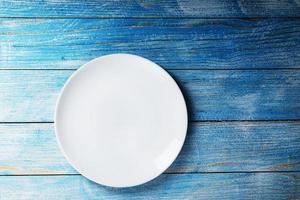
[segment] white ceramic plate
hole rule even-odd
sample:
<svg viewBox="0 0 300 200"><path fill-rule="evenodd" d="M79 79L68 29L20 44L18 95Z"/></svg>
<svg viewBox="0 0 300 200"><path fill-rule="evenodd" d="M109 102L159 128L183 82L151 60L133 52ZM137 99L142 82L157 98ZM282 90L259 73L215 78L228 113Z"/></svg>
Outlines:
<svg viewBox="0 0 300 200"><path fill-rule="evenodd" d="M57 139L66 158L75 169L84 176L93 181L107 186L118 187L128 187L138 185L151 180L159 175L168 168L175 159L180 151L185 139L187 127L187 110L183 96L176 83L167 72L153 62L138 56L127 54L113 54L95 59L84 65L69 78L61 93L56 106L55 117L55 128Z"/></svg>

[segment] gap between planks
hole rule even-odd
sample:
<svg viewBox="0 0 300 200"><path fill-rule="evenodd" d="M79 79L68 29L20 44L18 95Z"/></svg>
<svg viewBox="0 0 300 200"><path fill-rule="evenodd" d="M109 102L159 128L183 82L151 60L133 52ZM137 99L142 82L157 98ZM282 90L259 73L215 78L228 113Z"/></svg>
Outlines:
<svg viewBox="0 0 300 200"><path fill-rule="evenodd" d="M267 71L286 70L300 70L299 66L294 68L236 68L238 69L230 68L207 68L203 69L185 68L175 68L177 69L169 68L163 68L164 70L177 71L191 70L196 71L261 71L259 70L263 71L263 70ZM7 68L3 69L0 68L0 71L75 71L79 69L79 68L58 69L52 68L49 69L41 68L25 69L27 68L15 68L11 69Z"/></svg>
<svg viewBox="0 0 300 200"><path fill-rule="evenodd" d="M282 16L264 17L260 16L244 17L201 17L181 16L174 16L170 17L166 16L131 16L123 17L103 16L92 16L94 17L86 16L34 16L36 17L24 16L20 17L16 16L5 16L7 17L2 16L0 19L236 19L253 21L257 20L268 19L300 19L300 16Z"/></svg>
<svg viewBox="0 0 300 200"><path fill-rule="evenodd" d="M293 119L287 119L283 120L190 120L187 122L192 123L300 123L300 119L295 120ZM55 122L53 121L35 121L27 122L29 121L23 122L19 122L7 121L5 122L0 122L0 124L52 124Z"/></svg>
<svg viewBox="0 0 300 200"><path fill-rule="evenodd" d="M300 171L296 171L298 170L294 171L227 171L221 172L223 171L217 172L163 172L162 174L172 175L191 174L252 174L275 173L299 173ZM0 177L11 176L21 176L19 177L28 176L81 176L81 174L77 173L72 173L68 174L1 174Z"/></svg>

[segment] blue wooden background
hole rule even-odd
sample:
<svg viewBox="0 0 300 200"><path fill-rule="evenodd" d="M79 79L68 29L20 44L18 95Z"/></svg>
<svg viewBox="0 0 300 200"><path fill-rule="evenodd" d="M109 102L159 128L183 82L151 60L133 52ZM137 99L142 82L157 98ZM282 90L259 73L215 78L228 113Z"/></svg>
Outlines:
<svg viewBox="0 0 300 200"><path fill-rule="evenodd" d="M0 0L0 199L160 199L300 199L300 0L275 1L265 0L244 1L240 0L181 0L148 1L140 0L133 1L95 0L84 1L68 0L10 0ZM54 105L58 94L66 80L75 70L90 59L110 53L132 53L151 59L166 69L176 80L182 89L188 104L190 122L186 141L181 153L173 165L161 176L147 184L131 188L120 189L110 188L98 185L82 177L68 164L60 152L56 143L53 126L53 115Z"/></svg>

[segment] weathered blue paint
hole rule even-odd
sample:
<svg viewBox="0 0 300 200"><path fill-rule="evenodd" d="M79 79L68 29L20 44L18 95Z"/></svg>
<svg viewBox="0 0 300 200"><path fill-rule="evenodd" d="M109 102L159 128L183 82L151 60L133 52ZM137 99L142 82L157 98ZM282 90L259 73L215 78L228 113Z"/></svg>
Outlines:
<svg viewBox="0 0 300 200"><path fill-rule="evenodd" d="M90 181L81 176L10 176L0 177L0 199L16 199L20 200L35 199L45 199L49 200L64 199L80 200L99 199L122 199L126 200L131 199L218 199L222 200L227 199L297 199L300 195L300 173L295 172L291 173L246 173L224 174L165 174L150 182L144 185L131 188L110 188L101 186Z"/></svg>
<svg viewBox="0 0 300 200"><path fill-rule="evenodd" d="M11 69L76 69L89 60L102 55L121 52L141 55L154 61L166 69L247 69L300 68L300 19L259 19L255 20L225 19L0 19L0 68Z"/></svg>
<svg viewBox="0 0 300 200"><path fill-rule="evenodd" d="M72 0L0 1L0 123L0 176L0 193L0 199L200 199L300 199L300 132L299 128L300 112L300 20L300 5L298 0L275 1L263 0L246 1L228 0L212 1L176 0L156 1L136 1L90 0L81 2ZM112 189L95 184L78 175L76 171L68 164L60 153L55 140L52 123L21 123L25 122L53 122L53 109L58 94L66 80L74 71L60 69L76 69L88 60L102 55L120 52L137 54L153 60L169 71L182 88L188 103L191 121L186 142L180 155L166 173L148 184L133 188L123 189ZM194 122L200 120L225 120L222 122ZM226 120L250 120L230 122ZM262 122L253 122L252 120L267 120ZM4 122L18 122L10 125ZM47 176L29 176L34 174Z"/></svg>
<svg viewBox="0 0 300 200"><path fill-rule="evenodd" d="M168 70L179 84L186 98L190 116L190 120L285 120L289 119L296 120L300 119L300 70L192 70ZM34 122L53 121L53 113L55 106L56 99L62 87L67 79L74 71L51 70L2 70L0 73L0 108L1 112L0 119L1 122Z"/></svg>
<svg viewBox="0 0 300 200"><path fill-rule="evenodd" d="M300 122L226 122L218 123L204 122L190 123L185 144L179 156L170 168L166 171L167 173L206 172L232 172L237 171L241 172L266 171L295 171L300 170ZM60 152L54 134L53 124L1 124L0 129L0 175L45 174L77 174L77 172L69 165Z"/></svg>
<svg viewBox="0 0 300 200"><path fill-rule="evenodd" d="M156 1L152 0L148 1L142 0L128 0L124 1L106 0L92 0L86 1L66 0L62 1L58 0L37 0L33 1L29 0L10 0L12 1L2 0L0 3L0 17L70 17L281 17L300 17L300 8L299 1L295 0L274 1L266 0L254 0L250 1L232 0L172 0Z"/></svg>

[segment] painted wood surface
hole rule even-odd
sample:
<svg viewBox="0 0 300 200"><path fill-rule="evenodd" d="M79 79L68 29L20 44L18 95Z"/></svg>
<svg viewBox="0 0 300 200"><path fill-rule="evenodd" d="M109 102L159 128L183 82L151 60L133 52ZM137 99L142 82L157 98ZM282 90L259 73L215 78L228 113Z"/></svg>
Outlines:
<svg viewBox="0 0 300 200"><path fill-rule="evenodd" d="M99 56L114 53L129 53L141 55L154 61L166 69L247 69L300 68L300 19L253 19L249 20L231 19L0 19L0 69L76 69L88 61Z"/></svg>
<svg viewBox="0 0 300 200"><path fill-rule="evenodd" d="M63 0L12 1L0 0L0 199L260 199L300 199L300 66L300 0L273 1L265 0L244 1L230 0L136 1L93 0L85 1ZM150 183L137 187L125 189L114 189L101 186L89 181L78 174L64 159L56 144L53 128L53 109L58 94L66 80L77 68L90 59L107 54L120 52L138 54L154 61L169 71L179 84L186 97L190 114L190 123L187 139L181 153L173 165L162 175Z"/></svg>
<svg viewBox="0 0 300 200"><path fill-rule="evenodd" d="M294 120L300 119L300 70L192 70L168 70L181 87L186 99L190 115L189 119L193 121L198 120ZM0 73L0 122L53 122L53 114L57 97L63 85L67 79L74 71L66 70L2 70Z"/></svg>
<svg viewBox="0 0 300 200"><path fill-rule="evenodd" d="M94 183L80 176L5 176L0 178L0 199L17 199L21 200L42 199L70 199L74 200L105 199L189 199L245 199L249 200L256 199L299 199L300 191L300 173L294 172L292 173L246 173L224 174L171 174L163 175L153 181L141 186L130 188L116 189L104 187Z"/></svg>
<svg viewBox="0 0 300 200"><path fill-rule="evenodd" d="M300 170L300 122L224 122L220 123L202 122L200 123L190 123L186 141L184 146L179 156L166 173L217 172L282 171L295 171ZM57 144L52 123L45 124L0 124L0 175L67 174L78 174L66 161L60 151Z"/></svg>
<svg viewBox="0 0 300 200"><path fill-rule="evenodd" d="M37 0L33 1L27 0L13 0L9 1L5 0L0 0L0 17L226 17L296 17L300 16L300 4L299 0L270 1L271 0L255 0L251 1L239 0L170 0L159 1L151 0L150 1L140 0L133 1L133 0L120 1L110 0L92 0L86 1L66 0L62 1L58 0Z"/></svg>

